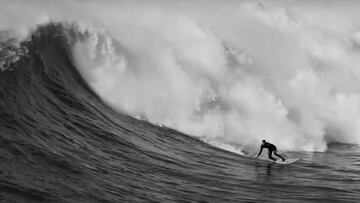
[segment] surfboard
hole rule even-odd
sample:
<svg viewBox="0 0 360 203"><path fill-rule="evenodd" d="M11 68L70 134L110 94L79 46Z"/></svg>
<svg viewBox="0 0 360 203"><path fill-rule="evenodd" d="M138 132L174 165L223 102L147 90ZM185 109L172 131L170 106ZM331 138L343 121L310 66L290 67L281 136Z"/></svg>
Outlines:
<svg viewBox="0 0 360 203"><path fill-rule="evenodd" d="M273 161L269 159L262 159L258 158L258 160L264 161L277 164L281 164L286 165L294 163L299 160L298 158L288 159L287 158L284 162L280 159L275 160L277 161Z"/></svg>
<svg viewBox="0 0 360 203"><path fill-rule="evenodd" d="M294 163L300 159L295 158L293 159L286 159L284 162L280 159L276 159L278 160L273 163L280 164L285 164L285 165Z"/></svg>

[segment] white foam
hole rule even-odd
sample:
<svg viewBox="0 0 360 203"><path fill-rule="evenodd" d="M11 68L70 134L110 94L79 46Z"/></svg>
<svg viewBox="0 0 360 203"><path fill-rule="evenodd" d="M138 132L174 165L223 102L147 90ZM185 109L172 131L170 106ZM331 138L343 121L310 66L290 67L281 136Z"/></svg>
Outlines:
<svg viewBox="0 0 360 203"><path fill-rule="evenodd" d="M274 143L283 150L324 151L327 143L332 141L360 143L358 124L360 117L359 106L358 67L360 63L359 50L352 44L357 42L359 29L354 25L345 22L353 20L347 12L354 11L349 4L347 9L330 7L318 16L317 10L300 3L292 6L277 3L271 4L237 3L231 1L221 5L215 16L210 5L196 3L178 8L175 3L150 5L140 8L133 4L130 11L118 15L123 19L118 22L103 21L109 29L114 40L123 46L122 52L113 52L113 49L106 49L105 57L107 62L102 64L79 63L83 68L96 66L90 81L96 91L113 106L135 116L144 116L151 122L163 124L193 135L205 137L210 143L232 151L240 152L233 146L256 147L261 139L266 139ZM85 53L90 47L78 44L75 53ZM325 18L330 14L337 16L337 20L329 24ZM135 18L129 23L123 20ZM104 43L99 46L110 47ZM115 61L110 58L122 58ZM85 72L89 74L89 68Z"/></svg>

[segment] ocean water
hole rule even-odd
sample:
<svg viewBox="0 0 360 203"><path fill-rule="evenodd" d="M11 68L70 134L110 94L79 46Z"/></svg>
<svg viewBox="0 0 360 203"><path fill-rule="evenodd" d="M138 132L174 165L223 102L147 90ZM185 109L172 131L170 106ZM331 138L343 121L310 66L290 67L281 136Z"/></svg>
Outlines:
<svg viewBox="0 0 360 203"><path fill-rule="evenodd" d="M29 11L22 16L0 21L0 202L209 202L360 202L360 139L357 126L360 115L358 111L360 92L357 86L358 42L356 21L346 30L340 33L344 20L353 19L352 10L356 3L331 3L325 12L318 3L258 3L234 1L214 2L208 5L203 1L185 1L181 3L158 1L147 3L140 1L115 3L110 1L101 5L94 0L89 3L60 1L56 4L37 0L31 5L22 1L2 1L0 16L12 16L14 10ZM300 159L294 163L285 165L268 161L266 148L260 159L255 159L261 139L266 139L277 145L280 154L289 159ZM340 17L333 25L321 25L328 11ZM319 17L310 16L313 22L302 15L319 11ZM306 64L306 68L301 67L283 68L297 63ZM291 48L296 50L285 59L283 54ZM106 15L119 10L124 11L115 17ZM120 28L110 23L109 18L120 24ZM242 20L234 20L234 16L243 16ZM233 38L239 31L247 33ZM274 51L273 43L281 45ZM97 21L88 16L96 16ZM233 30L236 24L239 30ZM266 38L263 33L272 37Z"/></svg>

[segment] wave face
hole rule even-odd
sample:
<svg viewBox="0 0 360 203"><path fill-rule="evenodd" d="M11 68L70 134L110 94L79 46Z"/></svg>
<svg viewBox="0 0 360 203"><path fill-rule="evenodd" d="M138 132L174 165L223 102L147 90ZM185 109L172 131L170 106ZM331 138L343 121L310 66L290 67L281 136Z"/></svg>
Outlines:
<svg viewBox="0 0 360 203"><path fill-rule="evenodd" d="M296 1L288 2L216 1L166 1L158 0L146 2L140 0L130 1L110 1L104 4L93 1L60 1L56 3L39 0L30 4L19 0L15 1L3 0L0 18L7 19L0 22L0 29L13 30L21 38L27 37L28 29L51 20L62 22L77 22L81 33L88 32L89 38L73 44L72 53L75 65L91 88L111 107L122 113L160 125L164 125L188 134L199 137L212 144L239 153L253 153L262 138L275 143L282 149L293 151L325 151L328 143L338 143L359 144L360 140L358 123L360 119L358 78L360 74L358 69L359 61L359 30L357 2L331 2L325 9L319 1L310 2ZM13 15L18 12L25 15Z"/></svg>
<svg viewBox="0 0 360 203"><path fill-rule="evenodd" d="M73 43L86 37L71 26L57 23L53 23L37 28L28 40L21 43L17 53L26 53L0 73L0 96L1 168L0 199L9 202L132 202L179 200L183 198L181 192L165 189L171 185L185 184L180 188L185 188L186 182L197 174L187 176L197 170L192 160L219 151L197 140L169 129L157 127L117 113L105 105L87 85L75 68L71 50ZM14 50L14 46L7 46Z"/></svg>

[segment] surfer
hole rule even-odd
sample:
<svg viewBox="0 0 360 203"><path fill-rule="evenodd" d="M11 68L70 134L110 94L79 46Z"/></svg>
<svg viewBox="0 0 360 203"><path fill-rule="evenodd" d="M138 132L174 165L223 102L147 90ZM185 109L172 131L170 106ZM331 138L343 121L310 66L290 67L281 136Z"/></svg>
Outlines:
<svg viewBox="0 0 360 203"><path fill-rule="evenodd" d="M258 158L262 152L263 148L267 148L268 150L268 154L269 158L273 160L274 161L276 161L276 159L272 157L272 153L273 151L275 155L281 158L284 163L285 159L282 156L277 153L277 149L276 146L268 142L265 141L267 140L262 140L262 142L260 150L256 158Z"/></svg>

